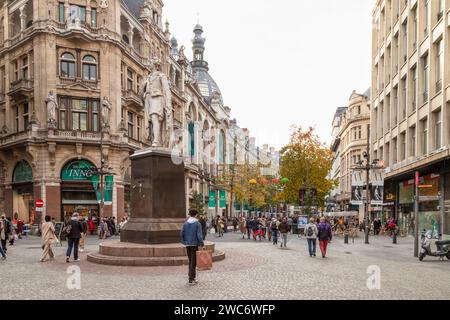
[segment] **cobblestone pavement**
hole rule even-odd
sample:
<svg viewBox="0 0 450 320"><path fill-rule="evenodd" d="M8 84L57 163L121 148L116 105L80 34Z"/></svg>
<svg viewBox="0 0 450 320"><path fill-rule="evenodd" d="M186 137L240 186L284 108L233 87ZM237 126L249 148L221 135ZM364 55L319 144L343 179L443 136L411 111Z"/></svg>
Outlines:
<svg viewBox="0 0 450 320"><path fill-rule="evenodd" d="M92 264L86 260L86 253L98 250L99 240L94 237L88 239L87 250L81 254L81 263L65 263L65 247L55 247L56 261L40 263L40 239L29 237L8 248L8 261L0 261L1 279L10 279L1 283L0 299L162 299L247 299L251 300L308 299L450 299L450 261L441 262L434 258L427 258L422 263L413 257L413 240L409 238L399 238L399 245L393 245L390 238L380 237L371 237L371 245L365 245L362 238L356 238L354 244L345 245L342 238L335 238L330 245L328 258L309 258L306 240L291 235L286 250L265 241L242 240L238 233L227 233L222 239L209 234L209 240L216 241L217 249L227 252L225 261L215 263L212 271L199 272L199 285L190 287L187 283L187 267L115 267ZM381 270L381 290L369 290L366 285L368 277L367 267L376 264ZM69 276L66 269L72 265L78 265L81 269L81 290L69 290L66 283Z"/></svg>

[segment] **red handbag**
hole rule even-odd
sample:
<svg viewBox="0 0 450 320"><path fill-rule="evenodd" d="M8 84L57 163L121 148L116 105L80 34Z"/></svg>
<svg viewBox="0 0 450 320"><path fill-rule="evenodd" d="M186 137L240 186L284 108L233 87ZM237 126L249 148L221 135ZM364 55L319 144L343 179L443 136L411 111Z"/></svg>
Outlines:
<svg viewBox="0 0 450 320"><path fill-rule="evenodd" d="M212 260L212 251L204 249L203 250L199 250L196 252L197 268L200 272L201 271L211 270L213 261Z"/></svg>

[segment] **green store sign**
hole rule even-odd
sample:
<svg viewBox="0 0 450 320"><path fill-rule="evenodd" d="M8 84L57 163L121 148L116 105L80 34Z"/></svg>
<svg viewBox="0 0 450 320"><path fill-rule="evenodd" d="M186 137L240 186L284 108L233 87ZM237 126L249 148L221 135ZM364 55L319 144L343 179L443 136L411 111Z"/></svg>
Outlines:
<svg viewBox="0 0 450 320"><path fill-rule="evenodd" d="M216 208L216 192L214 190L210 190L209 193L209 208Z"/></svg>
<svg viewBox="0 0 450 320"><path fill-rule="evenodd" d="M220 190L219 192L219 196L220 208L226 208L226 191L224 190Z"/></svg>
<svg viewBox="0 0 450 320"><path fill-rule="evenodd" d="M20 161L16 166L13 173L13 183L17 183L32 182L33 180L32 168L31 167L26 161Z"/></svg>
<svg viewBox="0 0 450 320"><path fill-rule="evenodd" d="M61 180L66 181L91 181L96 171L96 167L88 161L84 160L79 160L68 163L63 169L61 175Z"/></svg>

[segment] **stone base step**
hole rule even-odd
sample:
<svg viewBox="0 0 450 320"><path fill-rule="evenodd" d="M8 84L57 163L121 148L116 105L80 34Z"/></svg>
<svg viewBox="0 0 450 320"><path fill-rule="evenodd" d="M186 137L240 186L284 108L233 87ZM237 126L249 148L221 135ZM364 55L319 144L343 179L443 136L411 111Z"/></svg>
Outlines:
<svg viewBox="0 0 450 320"><path fill-rule="evenodd" d="M99 264L117 266L140 266L144 267L155 266L175 266L188 265L188 260L187 256L181 257L182 256L176 257L125 257L104 255L99 253L89 253L86 259L90 262ZM225 252L215 251L213 254L213 261L215 262L220 261L225 259Z"/></svg>
<svg viewBox="0 0 450 320"><path fill-rule="evenodd" d="M108 242L102 242L99 247L99 253L102 255L116 257L134 257L138 258L159 257L186 257L186 247L180 243L170 244L150 245L138 244L116 241ZM215 244L211 242L205 241L205 248L213 252L215 251Z"/></svg>

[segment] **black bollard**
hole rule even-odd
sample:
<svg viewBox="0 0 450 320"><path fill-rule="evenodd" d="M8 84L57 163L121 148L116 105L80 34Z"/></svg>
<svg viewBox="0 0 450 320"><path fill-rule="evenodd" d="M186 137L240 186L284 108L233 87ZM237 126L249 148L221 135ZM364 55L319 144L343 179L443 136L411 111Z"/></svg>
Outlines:
<svg viewBox="0 0 450 320"><path fill-rule="evenodd" d="M393 236L393 244L397 244L397 232L394 231Z"/></svg>
<svg viewBox="0 0 450 320"><path fill-rule="evenodd" d="M345 233L344 238L344 242L345 244L349 244L349 237L348 233Z"/></svg>

